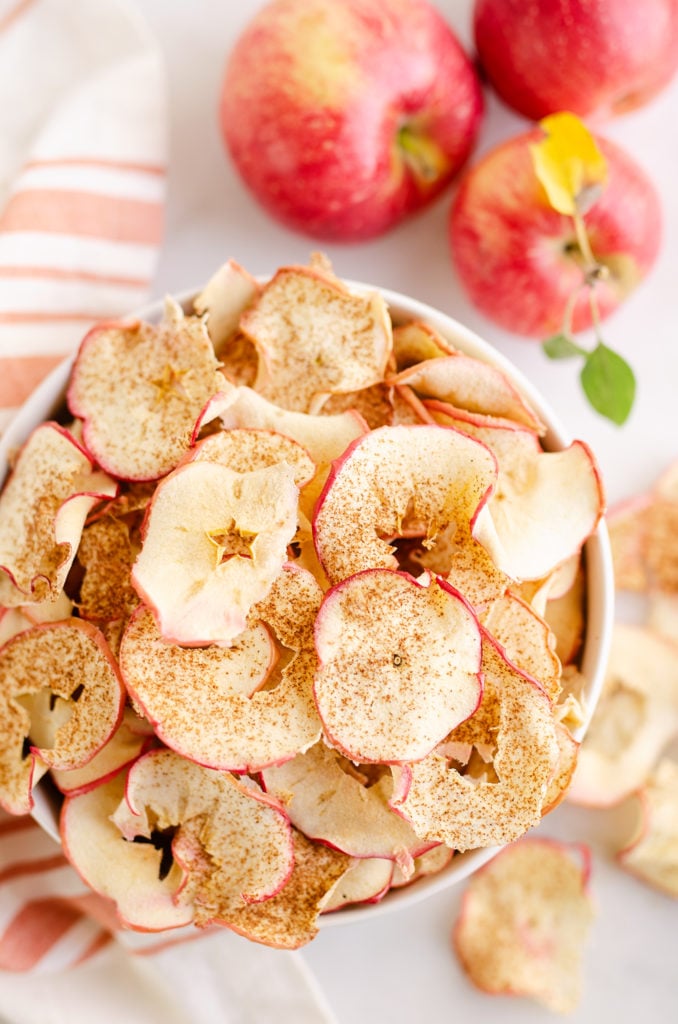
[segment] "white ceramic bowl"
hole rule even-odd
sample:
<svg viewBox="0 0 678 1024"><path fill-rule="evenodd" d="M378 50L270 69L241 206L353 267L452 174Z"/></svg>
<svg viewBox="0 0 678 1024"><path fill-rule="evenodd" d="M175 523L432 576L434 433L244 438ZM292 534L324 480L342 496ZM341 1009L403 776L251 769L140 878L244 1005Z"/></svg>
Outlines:
<svg viewBox="0 0 678 1024"><path fill-rule="evenodd" d="M587 681L584 695L589 718L595 708L602 686L612 630L614 589L610 551L606 527L603 522L585 545L587 576L587 625L581 668ZM547 450L558 450L568 446L572 439L539 393L509 361L475 334L452 318L409 297L380 288L396 324L415 319L425 321L459 349L497 367L505 373L529 401L548 428L543 444ZM366 906L349 907L321 918L323 926L347 923L410 904L465 879L497 852L495 848L467 852L453 858L449 866L438 874L423 878L410 886L393 890L379 903ZM0 481L6 476L8 453L23 443L35 427L55 413L62 403L73 360L68 358L54 370L27 400L8 427L0 442ZM41 784L36 789L33 817L58 840L58 804L51 790ZM133 314L138 318L153 321L160 320L164 304L157 302ZM177 297L188 311L197 288ZM356 282L346 282L357 291L366 290L369 286ZM586 724L576 732L576 738L581 739L586 730Z"/></svg>

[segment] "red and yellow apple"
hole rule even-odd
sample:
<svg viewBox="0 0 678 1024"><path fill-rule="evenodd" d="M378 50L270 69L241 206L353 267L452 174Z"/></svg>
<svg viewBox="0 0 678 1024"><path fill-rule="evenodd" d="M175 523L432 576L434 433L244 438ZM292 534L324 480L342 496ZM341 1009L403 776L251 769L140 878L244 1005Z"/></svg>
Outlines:
<svg viewBox="0 0 678 1024"><path fill-rule="evenodd" d="M405 216L430 202L442 191L470 154L482 113L482 96L476 73L449 26L427 0L274 0L255 17L237 43L227 66L221 104L221 125L227 147L246 184L270 213L291 227L318 238L352 242L380 234Z"/></svg>

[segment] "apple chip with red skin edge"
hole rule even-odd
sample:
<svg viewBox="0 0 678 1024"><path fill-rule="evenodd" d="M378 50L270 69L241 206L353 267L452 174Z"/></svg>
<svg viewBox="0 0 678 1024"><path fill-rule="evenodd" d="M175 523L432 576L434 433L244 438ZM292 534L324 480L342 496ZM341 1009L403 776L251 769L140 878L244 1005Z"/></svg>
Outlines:
<svg viewBox="0 0 678 1024"><path fill-rule="evenodd" d="M112 655L101 633L83 620L71 619L61 623L36 626L17 635L0 648L0 734L3 738L0 759L0 804L12 814L29 813L33 805L31 792L34 782L34 765L37 759L48 767L63 769L77 768L87 763L107 742L119 724L124 708L124 690ZM28 756L23 756L29 736L32 745Z"/></svg>
<svg viewBox="0 0 678 1024"><path fill-rule="evenodd" d="M380 382L369 387L351 392L333 394L324 402L320 415L336 414L352 409L362 416L370 429L393 424L394 420L394 413L393 388L384 383Z"/></svg>
<svg viewBox="0 0 678 1024"><path fill-rule="evenodd" d="M485 512L488 497L496 481L496 460L487 447L458 431L438 426L421 425L380 428L353 443L335 463L317 504L313 525L315 543L319 558L331 583L335 584L367 568L397 568L397 562L387 538L399 535L405 517L413 517L424 524L430 540L453 521L472 532Z"/></svg>
<svg viewBox="0 0 678 1024"><path fill-rule="evenodd" d="M481 641L478 620L464 599L439 577L433 577L422 583L403 573L385 569L369 569L343 580L326 594L316 620L315 641L319 661L313 691L328 742L355 763L400 763L424 758L450 732L477 709L483 691L480 675Z"/></svg>
<svg viewBox="0 0 678 1024"><path fill-rule="evenodd" d="M310 838L358 858L380 858L397 861L406 874L411 873L414 859L433 845L419 838L404 819L393 812L388 803L394 789L389 769L378 770L376 782L321 741L309 750L280 766L267 769L261 772L264 788L283 803L293 825Z"/></svg>
<svg viewBox="0 0 678 1024"><path fill-rule="evenodd" d="M427 323L418 320L397 326L393 330L393 352L398 372L402 372L417 364L425 361L450 355L455 351L454 347Z"/></svg>
<svg viewBox="0 0 678 1024"><path fill-rule="evenodd" d="M291 438L303 447L318 466L326 466L341 455L351 443L368 432L368 426L360 415L353 410L329 415L314 415L286 410L270 402L249 387L232 385L226 380L220 392L203 408L194 430L193 441L197 440L201 430L218 418L225 430L236 428L254 428L273 431Z"/></svg>
<svg viewBox="0 0 678 1024"><path fill-rule="evenodd" d="M593 904L588 889L591 856L586 846L558 843L552 840L529 839L503 850L488 864L479 869L468 883L454 931L453 943L460 963L470 981L486 993L531 997L555 1013L568 1013L577 1008L581 993L581 952L594 916Z"/></svg>
<svg viewBox="0 0 678 1024"><path fill-rule="evenodd" d="M586 624L585 608L586 598L586 576L582 566L580 566L573 584L563 595L549 599L546 604L544 618L552 632L555 639L555 652L563 665L577 663L584 639Z"/></svg>
<svg viewBox="0 0 678 1024"><path fill-rule="evenodd" d="M184 876L174 898L193 905L195 923L202 926L218 922L228 925L232 914L248 904L260 902L274 896L289 879L295 862L290 823L279 804L266 795L251 779L239 780L228 772L217 772L189 761L172 751L160 750L146 754L129 769L124 799L110 818L124 840L153 839L154 833L171 834L171 851ZM124 877L116 882L121 888L113 896L119 904L127 899ZM139 917L131 926L147 926ZM71 853L77 862L77 853L71 845Z"/></svg>
<svg viewBox="0 0 678 1024"><path fill-rule="evenodd" d="M564 800L571 785L578 759L580 744L573 736L566 724L562 720L556 722L556 732L559 750L558 762L545 794L542 815L550 813ZM560 712L556 710L556 716Z"/></svg>
<svg viewBox="0 0 678 1024"><path fill-rule="evenodd" d="M360 903L377 903L385 896L390 887L396 866L393 861L379 858L365 858L353 861L327 894L322 905L322 913L331 913L345 906Z"/></svg>
<svg viewBox="0 0 678 1024"><path fill-rule="evenodd" d="M256 279L234 260L229 258L213 275L200 293L193 301L193 308L200 317L206 314L207 330L217 356L221 359L225 349L227 357L231 342L238 329L240 318L261 292L261 288Z"/></svg>
<svg viewBox="0 0 678 1024"><path fill-rule="evenodd" d="M287 558L287 546L296 531L298 490L294 482L294 472L288 465L276 465L241 474L215 462L186 462L158 485L143 526L141 551L132 570L132 581L143 602L153 608L163 639L179 644L198 646L214 643L228 647L246 627L248 613L254 604L265 597Z"/></svg>
<svg viewBox="0 0 678 1024"><path fill-rule="evenodd" d="M77 602L80 616L84 619L109 622L119 619L127 619L139 602L139 598L130 581L130 574L137 553L133 547L128 524L122 520L107 515L86 526L83 532L77 554L84 571Z"/></svg>
<svg viewBox="0 0 678 1024"><path fill-rule="evenodd" d="M439 873L449 865L454 855L454 851L443 844L438 844L415 859L413 873L409 878L403 873L399 866L395 864L390 888L401 888L414 882L420 878Z"/></svg>
<svg viewBox="0 0 678 1024"><path fill-rule="evenodd" d="M435 399L474 413L502 417L524 426L538 433L545 433L545 428L534 411L504 373L495 367L457 351L448 355L423 361L412 366L388 380L393 384L408 384L422 399Z"/></svg>
<svg viewBox="0 0 678 1024"><path fill-rule="evenodd" d="M617 589L638 592L644 592L649 589L650 581L645 555L646 525L652 500L651 495L643 495L618 505L610 511L606 520L608 528L613 562L615 585Z"/></svg>
<svg viewBox="0 0 678 1024"><path fill-rule="evenodd" d="M539 822L546 791L559 761L559 749L552 703L537 682L511 664L491 636L483 630L483 659L484 691L478 713L449 735L448 741L491 738L496 747L492 760L492 769L498 781L483 781L464 776L448 763L448 757L435 752L417 763L393 768L394 786L393 807L409 821L417 834L434 842L442 842L459 851L509 843Z"/></svg>
<svg viewBox="0 0 678 1024"><path fill-rule="evenodd" d="M103 473L94 470L91 459L65 429L49 421L35 429L19 453L13 470L0 496L0 603L7 606L54 601L60 594L74 558L87 515L97 502L115 496L117 484Z"/></svg>
<svg viewBox="0 0 678 1024"><path fill-rule="evenodd" d="M462 593L467 601L476 609L481 609L502 596L512 582L506 574L497 569L489 555L479 542L472 537L467 527L454 522L441 530L433 542L414 550L411 557L414 564L428 571L444 577L450 585Z"/></svg>
<svg viewBox="0 0 678 1024"><path fill-rule="evenodd" d="M51 776L58 789L65 795L75 795L86 791L108 780L134 761L143 753L156 744L152 726L138 715L131 707L126 707L121 722L111 737L84 767L67 770L51 769Z"/></svg>
<svg viewBox="0 0 678 1024"><path fill-rule="evenodd" d="M296 442L285 435L273 431L250 428L231 428L206 437L191 450L186 460L192 462L213 462L222 464L239 473L244 473L285 462L294 470L294 481L300 489L310 482L316 471L315 464L306 450Z"/></svg>
<svg viewBox="0 0 678 1024"><path fill-rule="evenodd" d="M395 385L392 389L393 419L391 426L410 425L435 422L433 417L412 389L404 385Z"/></svg>
<svg viewBox="0 0 678 1024"><path fill-rule="evenodd" d="M514 594L508 592L493 602L479 614L480 621L503 648L508 659L519 668L537 680L553 701L558 698L561 688L562 666L554 650L556 641L547 623L531 609L529 605Z"/></svg>
<svg viewBox="0 0 678 1024"><path fill-rule="evenodd" d="M185 318L180 308L168 300L165 318L158 326L139 322L104 324L96 327L84 338L75 362L67 397L71 412L84 421L83 434L85 446L101 466L113 475L126 480L143 481L157 479L171 471L189 448L196 419L209 399L222 389L224 380L205 326L199 318Z"/></svg>
<svg viewBox="0 0 678 1024"><path fill-rule="evenodd" d="M635 794L638 804L638 820L630 838L624 848L617 852L619 864L640 879L674 897L678 897L678 763L666 757L660 762L643 787Z"/></svg>
<svg viewBox="0 0 678 1024"><path fill-rule="evenodd" d="M256 345L260 358L254 389L270 401L288 409L308 413L318 412L329 394L356 391L382 381L392 349L391 323L384 300L379 292L370 292L363 296L354 294L333 275L310 267L293 266L279 269L263 290L258 300L241 318L240 328Z"/></svg>
<svg viewBox="0 0 678 1024"><path fill-rule="evenodd" d="M579 762L567 797L574 803L592 807L607 807L616 804L642 785L666 746L678 732L678 645L642 627L618 623L615 627L604 687L580 751Z"/></svg>
<svg viewBox="0 0 678 1024"><path fill-rule="evenodd" d="M313 648L312 625L322 597L321 589L309 572L287 565L275 580L268 596L252 610L250 626L228 647L187 648L163 642L151 612L143 607L131 618L121 643L120 666L129 693L155 726L156 733L169 747L186 757L208 767L245 773L287 760L316 742L322 729L311 693L316 660ZM293 657L283 668L276 686L268 675L276 658L268 626Z"/></svg>
<svg viewBox="0 0 678 1024"><path fill-rule="evenodd" d="M312 842L297 830L293 828L294 854L294 867L289 879L278 893L261 903L247 905L231 913L228 922L229 928L251 940L279 949L297 949L311 941L318 934L318 918L328 895L351 868L352 859L341 852Z"/></svg>

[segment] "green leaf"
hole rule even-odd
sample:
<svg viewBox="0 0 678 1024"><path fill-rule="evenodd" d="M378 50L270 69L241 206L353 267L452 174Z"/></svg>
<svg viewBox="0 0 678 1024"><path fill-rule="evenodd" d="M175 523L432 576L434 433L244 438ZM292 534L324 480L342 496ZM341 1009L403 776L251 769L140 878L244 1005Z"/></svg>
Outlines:
<svg viewBox="0 0 678 1024"><path fill-rule="evenodd" d="M549 359L566 359L575 356L587 355L586 351L580 347L565 333L560 333L550 337L542 342L542 349Z"/></svg>
<svg viewBox="0 0 678 1024"><path fill-rule="evenodd" d="M635 397L636 383L634 373L626 361L600 341L596 348L588 355L580 376L584 391L590 403L595 410L619 426L625 422L631 411Z"/></svg>

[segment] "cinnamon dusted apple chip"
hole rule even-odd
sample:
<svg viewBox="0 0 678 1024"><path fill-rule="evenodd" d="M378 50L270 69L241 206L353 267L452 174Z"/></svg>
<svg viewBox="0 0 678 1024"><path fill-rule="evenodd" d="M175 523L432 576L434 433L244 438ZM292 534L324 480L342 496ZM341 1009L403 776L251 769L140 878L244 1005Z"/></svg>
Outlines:
<svg viewBox="0 0 678 1024"><path fill-rule="evenodd" d="M55 601L61 592L75 555L87 514L97 502L116 494L116 484L104 474L94 470L91 460L65 429L54 423L44 423L33 432L20 452L13 470L0 496L0 604L11 607L25 604Z"/></svg>
<svg viewBox="0 0 678 1024"><path fill-rule="evenodd" d="M59 790L66 795L74 795L84 792L110 779L155 744L153 727L130 707L126 707L121 722L110 738L84 767L67 770L52 769L51 776Z"/></svg>
<svg viewBox="0 0 678 1024"><path fill-rule="evenodd" d="M520 598L509 592L494 601L479 616L482 623L503 648L509 660L526 673L536 679L554 702L558 698L561 688L561 663L554 650L556 641L547 623Z"/></svg>
<svg viewBox="0 0 678 1024"><path fill-rule="evenodd" d="M232 913L229 920L229 928L250 939L276 948L296 949L308 943L317 935L319 914L325 907L325 900L351 869L352 859L340 852L311 842L297 830L293 829L294 851L294 867L289 879L277 894L261 903L251 904Z"/></svg>
<svg viewBox="0 0 678 1024"><path fill-rule="evenodd" d="M579 761L568 796L572 802L593 807L607 807L619 802L644 783L663 750L678 732L678 647L668 640L642 627L617 623L614 630L608 667L603 691L580 751Z"/></svg>
<svg viewBox="0 0 678 1024"><path fill-rule="evenodd" d="M512 581L505 574L497 569L489 555L479 542L472 537L467 526L454 522L438 532L435 540L413 551L412 559L415 564L424 569L442 576L456 589L460 591L473 607L479 609L498 599L505 593Z"/></svg>
<svg viewBox="0 0 678 1024"><path fill-rule="evenodd" d="M81 617L88 619L107 622L127 618L140 601L130 581L130 574L136 554L130 538L129 526L122 520L106 516L92 523L84 529L78 551L78 560L85 570L77 603Z"/></svg>
<svg viewBox="0 0 678 1024"><path fill-rule="evenodd" d="M206 315L207 330L217 355L221 360L224 354L228 360L232 340L238 329L240 318L261 292L261 287L251 275L233 259L230 259L217 270L197 297L193 301L194 310L199 316Z"/></svg>
<svg viewBox="0 0 678 1024"><path fill-rule="evenodd" d="M249 428L232 428L209 436L199 443L188 456L190 462L213 462L222 464L239 473L244 473L285 462L294 470L294 481L300 489L315 476L316 466L310 456L302 446L287 436L273 431Z"/></svg>
<svg viewBox="0 0 678 1024"><path fill-rule="evenodd" d="M262 774L265 789L283 803L292 823L309 838L326 844L358 858L380 858L396 861L408 877L412 873L414 858L433 845L418 837L407 822L390 808L389 803L393 790L391 772L388 768L356 767L320 741L307 751L281 766L266 769Z"/></svg>
<svg viewBox="0 0 678 1024"><path fill-rule="evenodd" d="M514 845L500 853L473 876L464 895L453 938L457 956L469 979L480 989L488 993L531 997L554 1012L568 1013L577 1008L581 993L581 952L594 916L592 903L588 890L590 855L586 847L562 844L549 840L530 839Z"/></svg>
<svg viewBox="0 0 678 1024"><path fill-rule="evenodd" d="M549 813L559 805L565 797L571 785L577 763L580 746L579 742L574 739L570 730L563 720L559 720L556 726L556 732L559 750L557 766L547 788L541 813L545 815ZM556 715L560 714L556 710Z"/></svg>
<svg viewBox="0 0 678 1024"><path fill-rule="evenodd" d="M286 549L296 530L298 493L290 466L277 465L241 474L213 462L187 462L172 473L157 488L145 522L142 548L132 571L132 581L143 601L153 608L164 640L195 646L215 643L228 647L245 628L250 607L265 597L286 560Z"/></svg>
<svg viewBox="0 0 678 1024"><path fill-rule="evenodd" d="M555 651L562 664L571 664L576 662L582 648L585 630L586 586L586 574L580 565L572 586L563 594L549 599L546 604L544 618L552 632L556 643Z"/></svg>
<svg viewBox="0 0 678 1024"><path fill-rule="evenodd" d="M434 399L448 403L454 407L472 412L506 418L543 434L545 428L527 402L504 373L491 365L457 351L448 355L419 362L390 379L390 383L407 384L422 398Z"/></svg>
<svg viewBox="0 0 678 1024"><path fill-rule="evenodd" d="M374 568L347 578L327 593L316 619L315 639L319 662L313 691L328 741L354 762L397 763L424 758L453 729L476 710L482 693L480 673L481 640L477 619L463 599L437 576L419 583L407 574Z"/></svg>
<svg viewBox="0 0 678 1024"><path fill-rule="evenodd" d="M656 592L667 595L678 595L678 544L676 538L678 527L678 464L673 464L661 476L650 492L622 504L610 515L610 530L616 585L621 589Z"/></svg>
<svg viewBox="0 0 678 1024"><path fill-rule="evenodd" d="M280 269L266 286L256 304L242 316L240 323L241 329L255 344L260 355L259 370L254 386L261 395L284 408L309 413L317 413L329 394L355 391L381 381L392 349L391 323L384 300L378 292L370 292L363 296L354 294L334 276L313 268L294 266Z"/></svg>
<svg viewBox="0 0 678 1024"><path fill-rule="evenodd" d="M652 501L651 495L642 495L611 509L607 519L614 569L615 585L617 589L640 592L648 591L650 582L645 553L646 526Z"/></svg>
<svg viewBox="0 0 678 1024"><path fill-rule="evenodd" d="M133 615L123 637L120 654L121 669L126 685L135 701L154 724L156 733L167 745L188 758L209 767L243 772L256 771L289 758L317 741L321 730L312 695L315 660L312 642L312 625L323 594L312 576L306 571L289 566L275 579L270 593L252 612L253 623L226 648L214 646L202 648L181 647L163 641L150 610L143 608ZM269 676L276 655L267 626L277 635L291 657L274 686Z"/></svg>
<svg viewBox="0 0 678 1024"><path fill-rule="evenodd" d="M452 522L471 533L485 508L488 496L496 480L496 461L487 447L460 433L443 427L423 426L380 428L355 442L335 464L316 507L314 534L318 555L331 582L336 583L364 569L376 567L395 568L397 564L389 539L399 535L404 519L409 516L425 524L426 537L433 542L439 532Z"/></svg>
<svg viewBox="0 0 678 1024"><path fill-rule="evenodd" d="M106 470L121 479L142 481L161 478L176 465L189 447L196 419L209 399L221 390L224 380L203 322L197 318L186 318L176 304L169 301L164 319L158 326L139 322L102 325L93 329L84 339L75 362L67 401L73 414L84 420L83 437L87 449Z"/></svg>
<svg viewBox="0 0 678 1024"><path fill-rule="evenodd" d="M639 812L636 826L626 846L616 854L621 865L642 880L659 888L671 896L678 897L678 763L665 757L636 794Z"/></svg>
<svg viewBox="0 0 678 1024"><path fill-rule="evenodd" d="M391 425L394 421L394 412L393 389L384 383L377 383L370 387L351 392L333 394L323 403L321 415L337 414L351 409L360 414L371 430L382 426Z"/></svg>
<svg viewBox="0 0 678 1024"><path fill-rule="evenodd" d="M443 752L434 752L422 761L393 769L395 790L391 804L409 820L417 834L434 842L442 842L458 851L509 843L539 822L548 785L558 764L559 748L551 701L535 681L511 664L491 636L483 631L483 654L484 694L479 708L474 716L451 733L442 750L449 741L494 743L497 747L491 758L492 777L476 779L471 775L462 775Z"/></svg>
<svg viewBox="0 0 678 1024"><path fill-rule="evenodd" d="M10 813L21 814L31 810L36 759L51 768L69 769L83 766L102 748L117 727L123 713L124 693L111 652L98 630L82 620L72 619L61 623L37 626L16 635L0 649L0 734L3 739L0 748L0 802Z"/></svg>

